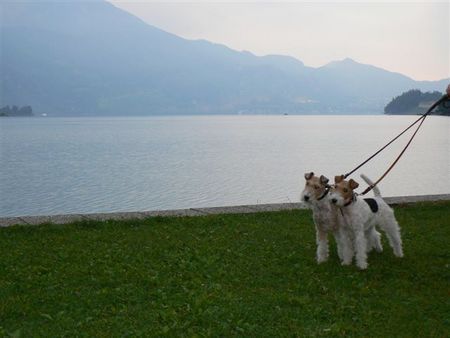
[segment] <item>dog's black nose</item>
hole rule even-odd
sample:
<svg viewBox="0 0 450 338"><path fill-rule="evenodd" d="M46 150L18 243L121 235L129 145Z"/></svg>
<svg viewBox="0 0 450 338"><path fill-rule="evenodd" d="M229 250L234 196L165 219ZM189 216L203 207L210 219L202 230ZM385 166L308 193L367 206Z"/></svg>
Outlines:
<svg viewBox="0 0 450 338"><path fill-rule="evenodd" d="M310 200L309 199L309 196L306 196L305 194L304 199L306 201Z"/></svg>
<svg viewBox="0 0 450 338"><path fill-rule="evenodd" d="M330 200L333 202L331 203L336 203L337 201L338 200L334 198Z"/></svg>

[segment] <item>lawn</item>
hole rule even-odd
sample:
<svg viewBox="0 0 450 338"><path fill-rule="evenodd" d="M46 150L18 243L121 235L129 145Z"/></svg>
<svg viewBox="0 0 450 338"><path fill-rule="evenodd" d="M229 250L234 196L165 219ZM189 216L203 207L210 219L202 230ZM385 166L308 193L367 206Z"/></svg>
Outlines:
<svg viewBox="0 0 450 338"><path fill-rule="evenodd" d="M0 229L0 336L30 337L93 336L97 337L178 336L225 336L270 337L282 336L449 337L450 328L450 201L396 207L397 218L402 228L405 258L395 258L383 235L384 253L370 253L368 271L359 271L355 266L341 267L333 244L329 261L318 266L315 261L315 237L310 212L305 210L196 217L159 217L133 221L83 222L65 225L19 226Z"/></svg>

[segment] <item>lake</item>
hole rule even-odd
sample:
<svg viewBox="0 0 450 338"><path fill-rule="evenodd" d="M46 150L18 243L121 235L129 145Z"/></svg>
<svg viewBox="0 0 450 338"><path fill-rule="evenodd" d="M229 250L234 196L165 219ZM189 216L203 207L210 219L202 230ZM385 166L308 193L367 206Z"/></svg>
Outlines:
<svg viewBox="0 0 450 338"><path fill-rule="evenodd" d="M1 161L0 172L0 216L39 215L74 213L133 211L299 201L299 194L304 182L303 173L311 171L331 177L349 171L415 120L416 116L205 116L70 118L0 118ZM426 120L416 138L397 165L379 186L384 196L450 193L449 155L450 151L450 117L431 116ZM385 171L407 141L405 134L394 145L373 160L352 177L361 183L360 191L367 187L358 176L361 171L375 180Z"/></svg>

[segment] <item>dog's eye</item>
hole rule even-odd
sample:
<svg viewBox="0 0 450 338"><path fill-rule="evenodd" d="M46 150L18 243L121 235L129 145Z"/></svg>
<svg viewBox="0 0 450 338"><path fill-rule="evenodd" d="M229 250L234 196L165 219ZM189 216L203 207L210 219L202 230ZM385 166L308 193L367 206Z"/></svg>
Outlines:
<svg viewBox="0 0 450 338"><path fill-rule="evenodd" d="M343 190L344 193L347 193L348 191L347 187L346 189L345 187Z"/></svg>
<svg viewBox="0 0 450 338"><path fill-rule="evenodd" d="M315 185L314 187L316 190L320 188L319 186Z"/></svg>

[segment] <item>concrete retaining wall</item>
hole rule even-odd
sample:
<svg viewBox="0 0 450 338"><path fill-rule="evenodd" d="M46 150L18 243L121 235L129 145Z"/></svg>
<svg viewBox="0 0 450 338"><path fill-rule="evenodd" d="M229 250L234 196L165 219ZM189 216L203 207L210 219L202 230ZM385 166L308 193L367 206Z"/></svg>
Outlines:
<svg viewBox="0 0 450 338"><path fill-rule="evenodd" d="M282 203L278 204L269 204L247 205L222 207L200 208L149 211L137 212L94 213L90 214L71 214L61 215L39 216L4 217L0 219L0 227L5 227L13 225L37 225L45 223L63 224L86 220L120 220L141 219L158 216L200 216L216 214L250 213L261 212L286 210L303 209L308 208L302 203ZM401 197L386 197L385 201L391 205L404 204L428 201L450 201L450 194L444 194L440 195L405 196Z"/></svg>

